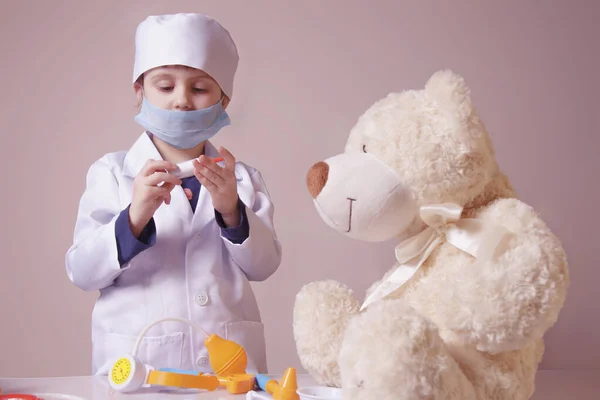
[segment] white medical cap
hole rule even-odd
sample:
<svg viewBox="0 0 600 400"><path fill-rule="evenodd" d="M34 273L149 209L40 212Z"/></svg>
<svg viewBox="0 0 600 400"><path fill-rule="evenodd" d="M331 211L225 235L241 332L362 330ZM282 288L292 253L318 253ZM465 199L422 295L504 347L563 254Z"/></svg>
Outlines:
<svg viewBox="0 0 600 400"><path fill-rule="evenodd" d="M136 31L135 42L135 55L133 79L134 83L145 72L156 67L170 65L182 65L203 70L213 77L227 96L232 99L234 75L237 69L239 58L236 46L228 31L216 21L208 16L192 13L180 13L166 15L150 16L140 23Z"/></svg>

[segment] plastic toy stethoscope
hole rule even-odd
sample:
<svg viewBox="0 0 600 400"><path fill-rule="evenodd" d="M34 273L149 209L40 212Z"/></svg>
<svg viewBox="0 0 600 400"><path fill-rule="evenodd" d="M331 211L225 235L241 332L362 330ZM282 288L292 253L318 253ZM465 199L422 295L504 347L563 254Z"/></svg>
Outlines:
<svg viewBox="0 0 600 400"><path fill-rule="evenodd" d="M212 354L211 363L217 373L222 372L227 376L228 372L245 369L246 363L246 356L243 348L236 343L219 338L215 335L210 335L199 326L188 320L174 317L158 320L146 326L140 334L135 344L132 354L124 355L114 362L108 377L110 386L118 392L131 392L141 388L145 388L153 386L167 386L183 388L204 389L211 391L215 390L222 384L218 376L199 373L193 374L170 370L158 369L143 363L137 356L138 349L144 336L152 326L165 321L173 321L185 323L204 334L207 338L205 344L219 347L218 354ZM209 348L209 356L211 352Z"/></svg>

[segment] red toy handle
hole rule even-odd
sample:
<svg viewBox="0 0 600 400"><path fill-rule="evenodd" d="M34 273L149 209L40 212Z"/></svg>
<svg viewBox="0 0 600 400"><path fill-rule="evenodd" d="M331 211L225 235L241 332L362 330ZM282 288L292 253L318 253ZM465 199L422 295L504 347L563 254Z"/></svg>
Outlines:
<svg viewBox="0 0 600 400"><path fill-rule="evenodd" d="M20 394L14 393L16 394L0 394L0 400L43 400L34 395L28 394Z"/></svg>

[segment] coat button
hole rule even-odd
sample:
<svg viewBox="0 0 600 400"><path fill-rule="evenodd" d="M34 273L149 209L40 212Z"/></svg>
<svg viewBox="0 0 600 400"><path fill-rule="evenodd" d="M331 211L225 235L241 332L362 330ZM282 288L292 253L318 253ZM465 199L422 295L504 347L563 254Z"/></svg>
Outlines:
<svg viewBox="0 0 600 400"><path fill-rule="evenodd" d="M202 368L207 366L208 364L209 366L209 361L208 357L203 356L198 358L197 363L198 367Z"/></svg>
<svg viewBox="0 0 600 400"><path fill-rule="evenodd" d="M195 302L200 306L205 306L208 302L208 296L204 293L199 293L195 295Z"/></svg>

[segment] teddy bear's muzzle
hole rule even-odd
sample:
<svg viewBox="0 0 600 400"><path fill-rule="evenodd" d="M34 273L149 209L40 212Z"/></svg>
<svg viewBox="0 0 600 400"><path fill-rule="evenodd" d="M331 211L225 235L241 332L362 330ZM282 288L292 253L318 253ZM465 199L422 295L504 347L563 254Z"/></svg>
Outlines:
<svg viewBox="0 0 600 400"><path fill-rule="evenodd" d="M307 173L306 180L307 188L322 219L331 227L343 234L356 239L371 241L384 241L403 234L413 222L418 210L416 202L411 189L404 185L399 175L386 164L373 155L360 152L347 152L330 157L311 166Z"/></svg>

